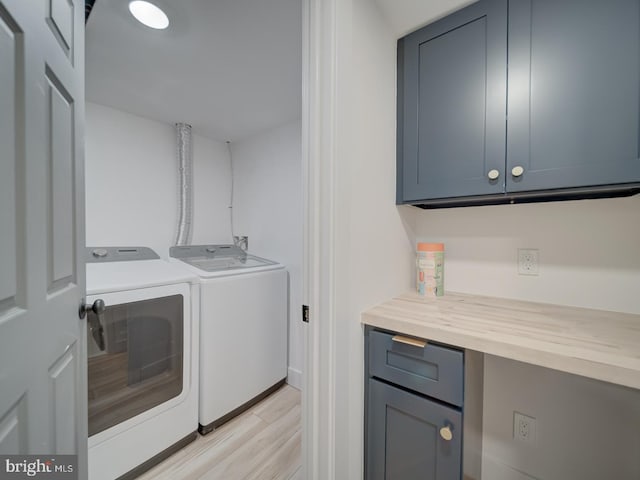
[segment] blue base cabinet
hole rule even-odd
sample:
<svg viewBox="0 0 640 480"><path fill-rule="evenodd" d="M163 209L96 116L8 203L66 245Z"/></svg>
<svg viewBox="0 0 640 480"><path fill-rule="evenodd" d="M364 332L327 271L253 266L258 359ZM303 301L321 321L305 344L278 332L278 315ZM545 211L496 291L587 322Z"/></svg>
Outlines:
<svg viewBox="0 0 640 480"><path fill-rule="evenodd" d="M462 426L462 415L460 410L453 408L374 379L369 379L369 406L368 413L369 433L367 478L371 480L449 480L461 479ZM448 441L440 435L440 428L449 428L452 436Z"/></svg>
<svg viewBox="0 0 640 480"><path fill-rule="evenodd" d="M463 468L464 352L455 348L429 343L422 340L368 327L365 334L366 369L365 442L365 479L370 480L461 480Z"/></svg>

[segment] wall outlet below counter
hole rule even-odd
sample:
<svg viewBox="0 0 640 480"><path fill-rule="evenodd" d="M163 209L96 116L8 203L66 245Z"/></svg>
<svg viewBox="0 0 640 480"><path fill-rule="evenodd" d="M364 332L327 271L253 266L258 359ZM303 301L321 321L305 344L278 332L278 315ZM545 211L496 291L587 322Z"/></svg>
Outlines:
<svg viewBox="0 0 640 480"><path fill-rule="evenodd" d="M514 439L531 444L536 444L536 419L518 412L514 410L513 435Z"/></svg>

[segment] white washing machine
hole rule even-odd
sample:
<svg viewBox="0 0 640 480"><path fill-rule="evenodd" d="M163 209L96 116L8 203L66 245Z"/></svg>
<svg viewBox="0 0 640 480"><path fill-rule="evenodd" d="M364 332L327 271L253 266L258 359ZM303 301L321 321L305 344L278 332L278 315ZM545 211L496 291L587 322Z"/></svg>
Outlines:
<svg viewBox="0 0 640 480"><path fill-rule="evenodd" d="M199 284L196 276L180 265L161 260L151 249L139 247L115 248L87 248L87 303L102 299L107 307L101 316L89 311L88 346L89 480L132 479L197 437L198 417Z"/></svg>
<svg viewBox="0 0 640 480"><path fill-rule="evenodd" d="M287 374L288 277L284 265L251 255L232 245L173 246L170 251L170 259L183 262L200 277L201 286L200 309L201 316L200 333L200 375L199 432L205 434L242 412L284 384Z"/></svg>

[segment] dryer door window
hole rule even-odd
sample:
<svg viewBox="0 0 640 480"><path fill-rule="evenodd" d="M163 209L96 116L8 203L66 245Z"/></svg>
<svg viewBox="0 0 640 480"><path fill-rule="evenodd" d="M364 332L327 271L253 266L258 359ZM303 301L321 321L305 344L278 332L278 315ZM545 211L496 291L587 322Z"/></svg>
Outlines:
<svg viewBox="0 0 640 480"><path fill-rule="evenodd" d="M87 328L88 362L88 386L89 436L93 435L109 428L180 395L183 388L183 374L184 300L182 294L162 297L107 306L102 319L102 336L98 331L98 319L90 312L89 324L94 328Z"/></svg>

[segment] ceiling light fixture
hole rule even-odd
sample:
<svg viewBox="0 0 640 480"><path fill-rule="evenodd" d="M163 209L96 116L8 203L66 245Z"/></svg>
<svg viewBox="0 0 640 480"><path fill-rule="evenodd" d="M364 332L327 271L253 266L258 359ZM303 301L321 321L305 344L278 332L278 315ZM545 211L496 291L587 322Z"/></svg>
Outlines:
<svg viewBox="0 0 640 480"><path fill-rule="evenodd" d="M165 12L155 5L149 2L142 0L134 0L129 3L129 9L132 15L141 23L151 28L158 29L166 29L169 24L169 20Z"/></svg>

